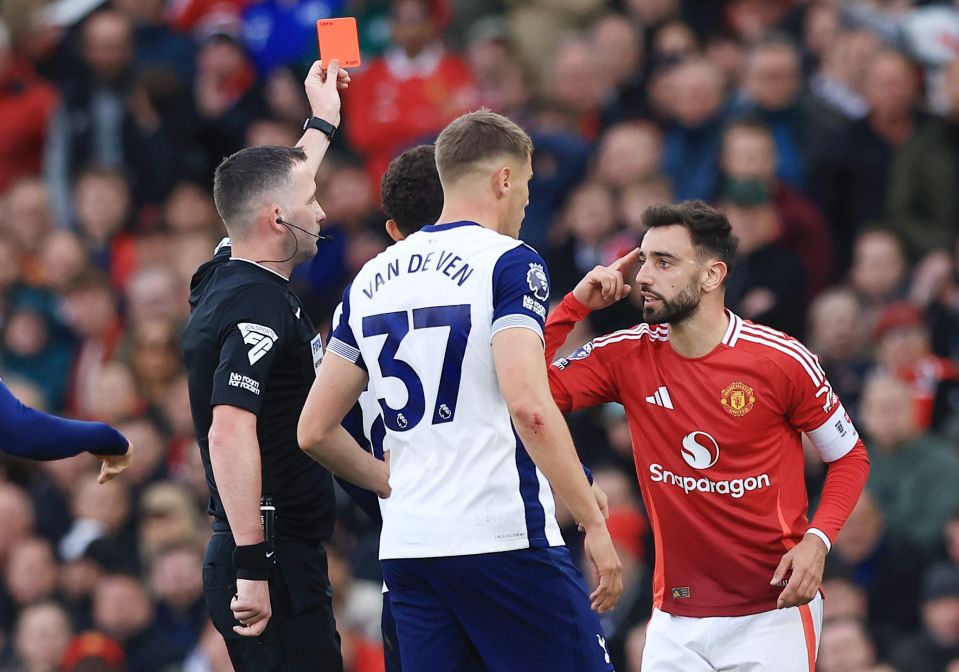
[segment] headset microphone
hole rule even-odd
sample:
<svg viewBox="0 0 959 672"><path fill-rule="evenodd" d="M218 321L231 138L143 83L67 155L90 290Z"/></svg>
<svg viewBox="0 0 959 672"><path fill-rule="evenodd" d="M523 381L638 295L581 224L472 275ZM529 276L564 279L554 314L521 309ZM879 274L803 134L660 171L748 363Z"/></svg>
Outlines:
<svg viewBox="0 0 959 672"><path fill-rule="evenodd" d="M296 225L286 221L281 218L277 217L276 222L286 226L294 228L315 238L322 241L333 241L332 237L319 234L311 232Z"/></svg>

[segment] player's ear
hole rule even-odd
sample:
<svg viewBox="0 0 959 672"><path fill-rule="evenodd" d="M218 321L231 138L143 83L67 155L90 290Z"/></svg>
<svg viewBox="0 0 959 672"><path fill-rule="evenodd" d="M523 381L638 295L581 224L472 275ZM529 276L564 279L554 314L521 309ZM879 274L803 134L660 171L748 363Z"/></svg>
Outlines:
<svg viewBox="0 0 959 672"><path fill-rule="evenodd" d="M721 288L728 274L728 268L725 262L717 259L711 259L705 265L704 269L703 290L707 292L714 291Z"/></svg>
<svg viewBox="0 0 959 672"><path fill-rule="evenodd" d="M505 198L509 193L510 188L511 170L509 166L503 166L491 175L493 191L497 198Z"/></svg>
<svg viewBox="0 0 959 672"><path fill-rule="evenodd" d="M398 242L405 239L405 235L400 231L399 227L394 219L388 219L385 224L385 229L390 238L395 242Z"/></svg>

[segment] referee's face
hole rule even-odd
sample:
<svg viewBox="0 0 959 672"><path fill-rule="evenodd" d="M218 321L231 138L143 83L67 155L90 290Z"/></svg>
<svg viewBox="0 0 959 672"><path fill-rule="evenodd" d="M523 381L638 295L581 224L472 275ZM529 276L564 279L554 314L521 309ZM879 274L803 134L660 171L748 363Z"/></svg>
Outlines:
<svg viewBox="0 0 959 672"><path fill-rule="evenodd" d="M325 219L326 215L317 201L315 178L304 161L294 166L292 185L288 202L289 212L285 218L292 224L314 234L319 234L321 222ZM292 232L296 238L297 252L293 259L296 264L313 257L317 250L317 239L293 227Z"/></svg>

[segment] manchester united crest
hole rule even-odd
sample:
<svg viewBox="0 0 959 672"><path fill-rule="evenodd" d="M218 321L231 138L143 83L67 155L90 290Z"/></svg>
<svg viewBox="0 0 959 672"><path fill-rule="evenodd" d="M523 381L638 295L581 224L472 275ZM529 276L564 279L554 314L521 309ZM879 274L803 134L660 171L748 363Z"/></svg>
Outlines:
<svg viewBox="0 0 959 672"><path fill-rule="evenodd" d="M721 391L721 403L723 407L727 412L736 417L742 417L751 411L756 401L753 388L740 381L735 381Z"/></svg>

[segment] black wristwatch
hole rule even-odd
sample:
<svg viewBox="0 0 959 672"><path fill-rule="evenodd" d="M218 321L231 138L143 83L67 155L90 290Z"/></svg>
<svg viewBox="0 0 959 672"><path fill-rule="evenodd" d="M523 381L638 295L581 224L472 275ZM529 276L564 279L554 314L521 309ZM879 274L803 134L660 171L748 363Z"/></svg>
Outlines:
<svg viewBox="0 0 959 672"><path fill-rule="evenodd" d="M325 134L331 142L337 129L337 127L322 118L316 117L310 117L304 122L303 130L312 129L317 130Z"/></svg>

